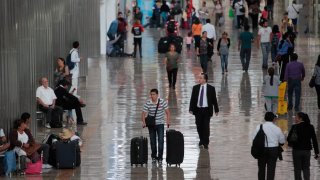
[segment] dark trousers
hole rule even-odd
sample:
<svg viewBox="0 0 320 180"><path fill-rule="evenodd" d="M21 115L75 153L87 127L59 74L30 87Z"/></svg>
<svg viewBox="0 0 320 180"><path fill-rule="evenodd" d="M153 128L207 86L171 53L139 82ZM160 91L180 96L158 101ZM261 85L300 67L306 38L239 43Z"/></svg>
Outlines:
<svg viewBox="0 0 320 180"><path fill-rule="evenodd" d="M195 47L196 48L200 46L200 44L201 36L199 35L194 35Z"/></svg>
<svg viewBox="0 0 320 180"><path fill-rule="evenodd" d="M302 171L303 173L304 180L310 180L310 163L311 151L309 150L297 150L293 149L292 151L294 168L294 174L295 180L302 180L301 173Z"/></svg>
<svg viewBox="0 0 320 180"><path fill-rule="evenodd" d="M53 113L59 113L60 118L62 121L62 117L63 111L62 107L56 106L53 108L50 107L48 108L41 105L39 105L39 109L46 114L46 123L50 123L53 115Z"/></svg>
<svg viewBox="0 0 320 180"><path fill-rule="evenodd" d="M237 15L237 28L241 28L241 26L242 26L244 21L245 15Z"/></svg>
<svg viewBox="0 0 320 180"><path fill-rule="evenodd" d="M292 102L293 96L293 91L295 94L295 106L294 104L295 110L299 110L300 101L301 93L301 80L297 80L289 78L288 81L288 107L290 110L293 106L293 100Z"/></svg>
<svg viewBox="0 0 320 180"><path fill-rule="evenodd" d="M175 87L177 75L178 70L177 68L173 68L175 69L167 70L167 72L169 84L170 88L171 86L174 87Z"/></svg>
<svg viewBox="0 0 320 180"><path fill-rule="evenodd" d="M141 47L142 38L134 38L134 51L133 56L136 56L137 48L139 45L139 52L141 58L142 56L142 45Z"/></svg>
<svg viewBox="0 0 320 180"><path fill-rule="evenodd" d="M207 54L200 54L200 58L199 56L200 60L200 63L204 73L208 72L207 71L208 58Z"/></svg>
<svg viewBox="0 0 320 180"><path fill-rule="evenodd" d="M320 85L317 85L316 83L315 87L317 94L317 99L318 109L320 109Z"/></svg>
<svg viewBox="0 0 320 180"><path fill-rule="evenodd" d="M213 42L214 42L213 38L211 39L207 38L207 40L209 43L207 49L208 60L210 60L212 57L214 53L214 48L213 50L214 46L213 48Z"/></svg>
<svg viewBox="0 0 320 180"><path fill-rule="evenodd" d="M209 144L210 128L210 122L209 109L207 108L199 108L199 110L195 115L197 130L199 137L200 140L199 145L207 145Z"/></svg>
<svg viewBox="0 0 320 180"><path fill-rule="evenodd" d="M83 117L81 108L81 104L79 100L76 98L72 98L74 99L68 99L70 100L61 105L62 106L64 110L70 110L75 109L76 114L77 118L77 123L82 123L83 121Z"/></svg>
<svg viewBox="0 0 320 180"><path fill-rule="evenodd" d="M258 28L258 24L259 14L252 14L251 12L250 16L252 21L252 27L253 29L257 29Z"/></svg>
<svg viewBox="0 0 320 180"><path fill-rule="evenodd" d="M153 127L148 127L150 139L150 143L151 149L152 150L151 157L160 160L162 160L164 144L164 124L160 124ZM157 153L157 135L158 137L158 156Z"/></svg>
<svg viewBox="0 0 320 180"><path fill-rule="evenodd" d="M279 66L281 66L280 81L283 81L284 79L285 72L286 66L289 61L289 55L287 54L281 56L281 61L279 61Z"/></svg>
<svg viewBox="0 0 320 180"><path fill-rule="evenodd" d="M250 61L251 57L251 50L250 48L246 49L247 48L241 48L240 53L240 58L242 65L242 69L246 71L248 71Z"/></svg>
<svg viewBox="0 0 320 180"><path fill-rule="evenodd" d="M43 164L48 164L49 154L49 150L50 146L47 144L41 144L41 146L38 150L38 152L40 155L42 151L43 153Z"/></svg>
<svg viewBox="0 0 320 180"><path fill-rule="evenodd" d="M274 180L275 174L276 164L279 152L278 151L278 147L273 147L271 148L266 148L266 150L265 154L263 158L258 159L258 180ZM267 178L265 177L266 171L266 166L267 168Z"/></svg>

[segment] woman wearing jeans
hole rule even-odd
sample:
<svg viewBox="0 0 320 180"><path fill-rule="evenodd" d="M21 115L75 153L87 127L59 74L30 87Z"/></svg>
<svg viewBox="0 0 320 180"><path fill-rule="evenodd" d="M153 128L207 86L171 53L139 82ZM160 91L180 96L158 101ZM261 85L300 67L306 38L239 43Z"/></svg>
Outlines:
<svg viewBox="0 0 320 180"><path fill-rule="evenodd" d="M157 89L151 89L150 94L150 99L145 103L143 107L142 118L142 124L143 128L147 126L146 125L145 119L147 115L154 116L156 111L157 105L159 101L159 103L155 119L155 123L156 125L152 127L148 127L150 138L150 144L152 152L151 154L152 162L154 165L158 159L158 161L159 166L163 165L162 164L163 157L164 136L164 131L165 117L166 115L166 120L167 126L169 129L170 121L170 114L167 103L164 99L159 98L158 91ZM157 138L158 140L158 151L157 148Z"/></svg>
<svg viewBox="0 0 320 180"><path fill-rule="evenodd" d="M164 59L166 66L167 72L169 84L169 87L173 87L171 88L175 89L176 80L177 76L178 68L178 64L177 64L180 58L180 55L176 52L175 45L170 43L169 52L167 52L165 56L165 61Z"/></svg>
<svg viewBox="0 0 320 180"><path fill-rule="evenodd" d="M295 180L302 180L301 173L302 172L303 172L303 176L305 180L309 180L310 178L310 163L311 151L312 147L314 148L314 152L315 152L314 158L317 159L319 154L319 150L316 136L314 126L310 124L310 120L308 115L307 114L302 112L298 112L295 117L295 123L292 127L287 138L288 144L290 146L293 148L292 152L294 168L294 174ZM311 143L312 140L312 145Z"/></svg>
<svg viewBox="0 0 320 180"><path fill-rule="evenodd" d="M207 33L205 30L203 33L202 31L202 36L199 42L197 43L196 48L197 56L199 56L200 60L201 68L202 66L203 73L206 73L207 71L208 58L207 51L209 43L207 39Z"/></svg>
<svg viewBox="0 0 320 180"><path fill-rule="evenodd" d="M319 111L320 109L320 56L319 54L317 62L314 69L314 73L313 76L316 76L315 83L315 87L317 94L317 101Z"/></svg>
<svg viewBox="0 0 320 180"><path fill-rule="evenodd" d="M219 39L217 47L218 53L219 57L220 55L221 62L222 74L224 74L224 72L228 72L228 58L230 43L230 39L228 38L228 34L227 32L223 32L222 34L222 38Z"/></svg>

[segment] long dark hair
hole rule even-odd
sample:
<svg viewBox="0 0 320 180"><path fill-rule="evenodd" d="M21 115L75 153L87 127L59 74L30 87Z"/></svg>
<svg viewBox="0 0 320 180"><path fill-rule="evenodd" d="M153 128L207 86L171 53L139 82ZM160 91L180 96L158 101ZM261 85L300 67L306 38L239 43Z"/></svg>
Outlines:
<svg viewBox="0 0 320 180"><path fill-rule="evenodd" d="M309 114L307 114L303 112L298 112L296 115L302 119L302 121L308 124L310 124L310 119L308 115Z"/></svg>
<svg viewBox="0 0 320 180"><path fill-rule="evenodd" d="M279 33L279 26L278 25L274 25L272 29L272 33L274 34Z"/></svg>
<svg viewBox="0 0 320 180"><path fill-rule="evenodd" d="M273 81L274 73L274 69L275 68L271 67L268 69L268 73L271 78L270 79L270 86L273 86Z"/></svg>
<svg viewBox="0 0 320 180"><path fill-rule="evenodd" d="M316 65L320 67L320 55L319 53L318 59Z"/></svg>

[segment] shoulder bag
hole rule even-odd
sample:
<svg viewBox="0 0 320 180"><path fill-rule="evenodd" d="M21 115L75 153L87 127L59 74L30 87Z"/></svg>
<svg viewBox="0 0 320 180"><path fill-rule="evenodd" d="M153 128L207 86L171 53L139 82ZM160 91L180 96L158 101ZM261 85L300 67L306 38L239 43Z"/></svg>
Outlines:
<svg viewBox="0 0 320 180"><path fill-rule="evenodd" d="M311 88L315 87L315 83L316 75L314 76L312 76L311 80L310 78L309 87Z"/></svg>
<svg viewBox="0 0 320 180"><path fill-rule="evenodd" d="M148 115L145 119L146 126L148 127L152 127L156 125L155 120L158 108L160 101L160 99L158 99L158 101L156 109L154 116L151 116L148 112Z"/></svg>

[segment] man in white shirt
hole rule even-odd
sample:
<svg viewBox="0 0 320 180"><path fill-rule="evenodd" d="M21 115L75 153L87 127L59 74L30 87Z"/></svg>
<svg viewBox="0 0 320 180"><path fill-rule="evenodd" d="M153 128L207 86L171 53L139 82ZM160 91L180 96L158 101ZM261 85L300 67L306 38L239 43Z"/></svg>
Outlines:
<svg viewBox="0 0 320 180"><path fill-rule="evenodd" d="M78 85L79 69L79 64L82 58L80 57L79 56L79 43L80 42L77 41L73 42L73 49L70 50L71 57L71 61L75 63L75 64L74 68L70 71L70 74L72 74L72 88L71 86L70 91L72 91L74 90L73 94L76 95L77 95Z"/></svg>
<svg viewBox="0 0 320 180"><path fill-rule="evenodd" d="M235 13L237 17L237 28L240 29L243 24L245 16L245 6L243 0L240 0L234 4Z"/></svg>
<svg viewBox="0 0 320 180"><path fill-rule="evenodd" d="M297 32L297 25L299 13L300 9L304 7L303 6L302 4L296 4L296 2L297 1L293 0L291 6L290 4L287 8L288 16L288 18L292 20L292 23L294 27L294 32Z"/></svg>
<svg viewBox="0 0 320 180"><path fill-rule="evenodd" d="M46 126L47 128L51 128L50 124L52 117L53 113L59 113L60 118L62 121L62 117L63 109L60 107L55 105L55 102L57 98L53 90L49 87L49 83L47 78L43 77L42 76L41 81L42 86L39 86L36 91L36 94L37 102L39 105L40 110L46 113Z"/></svg>
<svg viewBox="0 0 320 180"><path fill-rule="evenodd" d="M206 19L206 24L202 26L202 34L205 30L207 33L207 41L209 42L207 54L208 54L208 61L210 61L212 56L213 56L214 52L214 43L216 39L216 35L215 26L210 23L211 22L210 19Z"/></svg>
<svg viewBox="0 0 320 180"><path fill-rule="evenodd" d="M257 44L257 48L259 49L259 45L261 45L261 47L263 58L262 68L264 69L268 69L268 57L270 53L271 49L270 39L270 35L272 32L272 31L271 27L268 26L268 22L266 20L263 25L264 26L260 28L258 32Z"/></svg>
<svg viewBox="0 0 320 180"><path fill-rule="evenodd" d="M266 137L265 148L265 152L263 157L258 159L258 179L260 180L271 179L269 180L274 179L277 159L279 156L279 146L284 144L285 143L285 139L284 135L279 127L274 124L276 116L271 112L266 112L265 117L266 122L262 124L262 128L267 138ZM254 139L258 132L260 128L259 124L256 128L253 138ZM265 176L266 166L267 168L267 179Z"/></svg>

